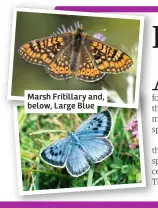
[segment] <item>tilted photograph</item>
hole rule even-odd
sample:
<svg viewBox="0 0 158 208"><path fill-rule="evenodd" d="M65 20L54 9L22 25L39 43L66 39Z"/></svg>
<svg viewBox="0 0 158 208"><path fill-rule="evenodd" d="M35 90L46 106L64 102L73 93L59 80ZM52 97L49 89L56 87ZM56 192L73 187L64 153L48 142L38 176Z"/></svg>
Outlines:
<svg viewBox="0 0 158 208"><path fill-rule="evenodd" d="M101 190L106 189L115 189L141 187L145 187L144 158L140 116L135 109L123 108L99 107L97 114L76 114L68 113L64 114L60 113L56 114L26 114L24 110L24 106L16 106L15 111L16 141L19 187L20 195L25 195L51 193L77 191Z"/></svg>
<svg viewBox="0 0 158 208"><path fill-rule="evenodd" d="M10 70L9 77L8 98L14 100L24 100L24 90L107 90L108 103L113 103L121 105L126 104L132 107L137 107L138 103L140 75L141 67L141 57L143 34L143 17L129 15L109 14L95 14L91 13L54 11L50 13L46 10L44 12L31 10L19 9L14 11L13 30L12 38Z"/></svg>

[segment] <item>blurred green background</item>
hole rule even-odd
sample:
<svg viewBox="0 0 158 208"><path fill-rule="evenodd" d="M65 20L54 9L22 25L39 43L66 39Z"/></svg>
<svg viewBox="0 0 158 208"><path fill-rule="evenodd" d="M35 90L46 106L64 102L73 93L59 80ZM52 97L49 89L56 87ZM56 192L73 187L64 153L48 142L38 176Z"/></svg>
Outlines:
<svg viewBox="0 0 158 208"><path fill-rule="evenodd" d="M127 101L126 89L128 84L126 78L126 74L112 75L108 75L100 82L92 83L88 83L77 80L75 77L71 78L68 83L64 81L52 79L45 71L44 67L36 65L31 64L27 62L19 55L18 51L19 47L28 41L51 35L54 32L63 24L67 29L73 24L68 15L45 14L41 13L21 12L17 12L17 18L15 40L14 63L13 68L12 89L11 96L24 96L24 90L83 90L106 89L116 91L119 97L126 103ZM75 22L78 21L84 26L86 32L90 35L94 35L94 33L100 32L105 35L107 39L106 43L110 44L121 49L124 48L127 53L133 58L135 63L137 60L137 46L138 42L139 38L139 31L140 21L138 20L122 19L93 17L75 16L71 16ZM130 72L132 72L135 77L136 68L130 68ZM135 45L136 45L135 55L136 59L133 56L132 52ZM101 32L104 28L107 31Z"/></svg>
<svg viewBox="0 0 158 208"><path fill-rule="evenodd" d="M81 177L73 178L66 170L66 168L54 168L51 166L40 160L39 154L42 149L47 147L50 144L58 140L67 136L65 132L75 131L77 127L89 118L90 114L25 114L23 105L18 107L18 112L20 147L23 188L24 191L65 188L95 186L102 186L118 184L126 184L141 183L141 176L139 144L139 138L134 138L131 132L126 129L128 122L132 120L136 113L136 109L114 108L109 108L112 115L112 129L108 139L113 143L114 151L112 155L107 159L97 164L90 163L91 167L89 171ZM137 140L137 145L131 148L134 140ZM107 108L103 108L98 110L101 111Z"/></svg>

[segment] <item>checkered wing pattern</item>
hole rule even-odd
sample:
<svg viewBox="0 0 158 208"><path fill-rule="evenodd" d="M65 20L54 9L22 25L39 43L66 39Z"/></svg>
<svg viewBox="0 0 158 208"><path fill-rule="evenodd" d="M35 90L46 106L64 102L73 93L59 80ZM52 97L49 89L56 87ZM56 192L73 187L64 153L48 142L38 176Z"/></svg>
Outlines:
<svg viewBox="0 0 158 208"><path fill-rule="evenodd" d="M54 78L59 79L63 79L68 78L72 76L72 71L71 73L69 61L70 61L71 44L70 44L72 40L72 33L63 33L65 34L60 34L56 36L52 36L35 40L29 42L20 47L19 52L22 57L27 61L33 64L43 65L48 73Z"/></svg>
<svg viewBox="0 0 158 208"><path fill-rule="evenodd" d="M112 74L120 73L125 71L129 69L129 68L133 63L132 59L124 52L119 49L115 48L104 43L94 38L91 38L91 36L85 36L85 45L89 51L89 54L91 54L92 59L94 62L98 70L101 72Z"/></svg>
<svg viewBox="0 0 158 208"><path fill-rule="evenodd" d="M94 82L101 79L105 76L105 73L103 73L97 69L97 64L96 64L94 59L90 53L88 51L86 46L83 46L80 53L79 66L77 67L78 69L75 74L77 78L77 79L89 82Z"/></svg>
<svg viewBox="0 0 158 208"><path fill-rule="evenodd" d="M79 36L72 32L68 32L52 36L31 41L27 43L20 47L19 52L22 57L27 61L33 64L36 64L44 66L47 72L52 77L56 79L68 79L75 75L77 79L82 80L88 82L94 82L99 80L103 78L106 73L113 74L124 72L129 69L132 64L132 60L126 53L121 50L108 45L93 37L83 34L78 34Z"/></svg>

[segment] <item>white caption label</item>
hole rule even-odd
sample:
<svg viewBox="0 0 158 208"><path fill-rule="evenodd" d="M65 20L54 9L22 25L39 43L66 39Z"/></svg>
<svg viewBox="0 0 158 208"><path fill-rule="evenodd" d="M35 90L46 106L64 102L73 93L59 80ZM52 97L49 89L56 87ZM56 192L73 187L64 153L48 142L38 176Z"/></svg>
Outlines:
<svg viewBox="0 0 158 208"><path fill-rule="evenodd" d="M97 111L97 107L100 106L106 106L107 100L107 91L103 90L95 90L91 91L87 90L66 91L60 90L55 91L47 90L28 90L26 91L25 92L25 112L28 113L96 113Z"/></svg>

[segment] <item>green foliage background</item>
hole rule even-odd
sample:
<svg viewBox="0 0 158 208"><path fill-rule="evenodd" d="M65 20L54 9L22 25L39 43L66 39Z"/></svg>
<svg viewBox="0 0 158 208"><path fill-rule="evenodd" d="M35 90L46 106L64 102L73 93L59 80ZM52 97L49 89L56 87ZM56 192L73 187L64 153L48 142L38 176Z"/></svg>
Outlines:
<svg viewBox="0 0 158 208"><path fill-rule="evenodd" d="M36 65L31 64L27 62L18 54L18 50L20 46L29 41L43 37L49 36L54 32L63 24L67 29L73 24L68 15L44 14L40 13L18 12L17 17L15 39L14 59L13 72L12 85L12 89L11 96L24 96L24 90L95 90L104 89L116 91L117 93L124 102L127 103L127 99L126 90L128 86L127 80L126 73L114 75L106 75L100 82L90 83L83 82L73 77L67 82L63 80L56 80L51 78L45 71L44 67ZM74 21L78 21L84 26L85 30L88 34L93 36L94 34L99 32L105 35L108 38L105 42L113 46L121 49L130 55L134 61L134 65L130 68L129 73L132 73L134 77L134 81L136 79L137 61L139 34L140 21L138 20L109 18L92 17L76 16L72 16ZM135 82L133 87L135 90Z"/></svg>
<svg viewBox="0 0 158 208"><path fill-rule="evenodd" d="M114 146L114 153L107 159L98 164L91 164L91 167L89 171L81 177L75 178L69 175L65 168L62 169L58 168L54 168L45 163L39 158L39 154L42 149L61 138L66 137L66 132L74 131L78 126L90 116L90 114L25 114L23 106L19 106L18 109L19 135L20 140L21 168L23 184L23 191L35 190L54 189L75 187L98 186L103 186L117 184L122 184L141 183L141 172L140 165L139 148L131 149L129 147L133 139L131 133L125 130L125 127L135 114L137 112L133 109L109 108L112 114L113 122L112 130L108 139L110 139Z"/></svg>

